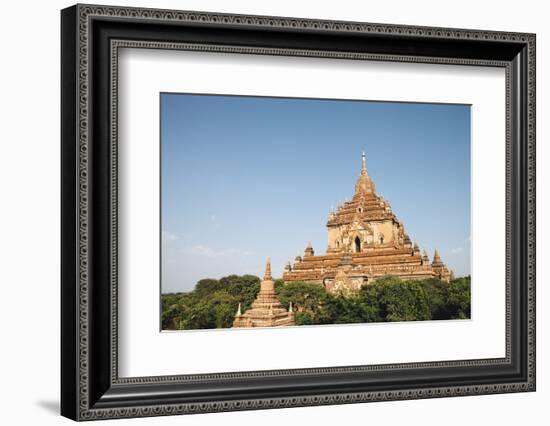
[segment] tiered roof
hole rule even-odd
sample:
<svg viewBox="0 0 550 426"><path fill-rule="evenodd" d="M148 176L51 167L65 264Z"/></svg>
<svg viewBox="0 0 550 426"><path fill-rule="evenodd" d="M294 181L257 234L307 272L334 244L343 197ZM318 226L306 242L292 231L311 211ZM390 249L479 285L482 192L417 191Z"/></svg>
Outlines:
<svg viewBox="0 0 550 426"><path fill-rule="evenodd" d="M355 220L367 221L382 220L392 220L397 222L397 219L393 213L390 204L375 192L375 186L367 171L366 164L366 159L363 152L361 173L356 182L354 195L351 201L346 201L344 204L339 206L336 212L331 212L327 225L329 227L342 225L351 223Z"/></svg>
<svg viewBox="0 0 550 426"><path fill-rule="evenodd" d="M348 254L351 258L351 264L357 272L369 276L379 276L391 273L409 275L416 275L417 272L424 274L431 273L432 269L429 261L423 259L419 253L414 253L414 249L400 248L389 248L385 249L379 249L374 251ZM303 281L320 280L334 276L336 269L340 266L342 254L337 253L318 256L304 257L301 262L296 262L290 271L284 273L284 281Z"/></svg>

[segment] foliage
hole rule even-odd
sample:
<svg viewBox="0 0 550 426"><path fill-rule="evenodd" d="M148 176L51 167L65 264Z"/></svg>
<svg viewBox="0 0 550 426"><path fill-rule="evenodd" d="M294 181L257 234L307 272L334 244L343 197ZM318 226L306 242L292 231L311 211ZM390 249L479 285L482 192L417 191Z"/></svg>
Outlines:
<svg viewBox="0 0 550 426"><path fill-rule="evenodd" d="M287 310L292 301L296 325L338 324L380 322L460 319L470 318L470 277L459 278L447 283L436 279L404 281L394 276L384 276L361 288L357 293L349 295L328 293L321 285L302 282L285 283L279 279L275 279L275 289L282 304ZM243 312L249 309L259 290L260 282L258 277L250 275L231 275L218 280L212 279L203 279L198 281L193 291L186 293L162 294L162 329L231 328L239 302Z"/></svg>
<svg viewBox="0 0 550 426"><path fill-rule="evenodd" d="M471 285L470 276L466 277L460 278L453 280L448 290L448 297L447 302L450 313L449 318L456 319L470 319Z"/></svg>
<svg viewBox="0 0 550 426"><path fill-rule="evenodd" d="M321 324L326 323L327 314L326 309L326 305L330 297L323 287L316 284L305 283L301 282L294 282L281 286L277 286L279 299L282 305L288 309L291 301L293 304L293 308L296 312L295 320L297 325L314 324Z"/></svg>
<svg viewBox="0 0 550 426"><path fill-rule="evenodd" d="M193 291L186 293L162 294L162 328L167 330L184 329L194 329L227 328L231 327L240 302L242 311L249 309L259 290L260 281L258 277L250 275L239 276L231 275L218 280L212 279L203 279L198 281Z"/></svg>
<svg viewBox="0 0 550 426"><path fill-rule="evenodd" d="M376 299L378 302L378 316L384 321L405 321L426 320L431 319L430 306L422 284L417 281L404 282L398 279L386 282L376 283L373 288L376 293Z"/></svg>

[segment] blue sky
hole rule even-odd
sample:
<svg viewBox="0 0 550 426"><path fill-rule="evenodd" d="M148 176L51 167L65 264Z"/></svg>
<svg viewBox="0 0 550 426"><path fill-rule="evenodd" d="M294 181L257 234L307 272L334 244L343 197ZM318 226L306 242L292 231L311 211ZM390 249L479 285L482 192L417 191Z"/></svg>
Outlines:
<svg viewBox="0 0 550 426"><path fill-rule="evenodd" d="M434 248L438 248L444 262L459 276L470 274L470 106L464 105L431 104L174 94L161 94L161 122L162 292L189 291L200 278L218 278L231 274L263 274L266 258L271 256L273 275L280 278L285 263L302 252L310 240L317 254L325 253L327 242L326 222L330 208L353 195L355 181L360 172L361 152L366 152L368 172L375 182L377 192L386 199L412 239L432 257Z"/></svg>

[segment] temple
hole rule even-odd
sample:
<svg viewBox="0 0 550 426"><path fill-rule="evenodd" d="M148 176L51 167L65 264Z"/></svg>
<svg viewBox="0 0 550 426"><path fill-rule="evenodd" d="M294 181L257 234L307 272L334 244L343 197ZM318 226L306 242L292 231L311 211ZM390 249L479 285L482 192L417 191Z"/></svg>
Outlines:
<svg viewBox="0 0 550 426"><path fill-rule="evenodd" d="M405 230L404 226L395 216L389 203L376 193L375 186L367 171L365 155L363 152L361 171L355 186L355 192L352 200L338 206L336 212L331 209L327 223L328 233L328 246L326 255L316 256L313 248L309 242L303 256L297 256L294 264L288 263L283 274L284 283L299 281L323 285L327 291L349 293L357 290L366 284L384 275L392 275L407 280L435 278L449 282L452 275L435 249L433 261L430 261L425 251L421 252L417 244L413 244Z"/></svg>
<svg viewBox="0 0 550 426"><path fill-rule="evenodd" d="M269 258L268 258L264 277L261 283L260 290L250 309L243 313L241 311L241 305L240 303L234 320L233 327L241 328L246 327L273 327L295 325L294 314L291 303L288 311L282 306L276 294L273 280L271 274L271 267Z"/></svg>

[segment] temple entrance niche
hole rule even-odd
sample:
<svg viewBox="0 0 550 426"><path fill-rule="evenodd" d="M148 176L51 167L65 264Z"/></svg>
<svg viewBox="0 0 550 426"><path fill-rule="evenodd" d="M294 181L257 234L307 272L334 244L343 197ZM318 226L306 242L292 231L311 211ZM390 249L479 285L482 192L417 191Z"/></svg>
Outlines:
<svg viewBox="0 0 550 426"><path fill-rule="evenodd" d="M354 241L355 241L355 252L361 252L361 242L359 237L356 237Z"/></svg>

